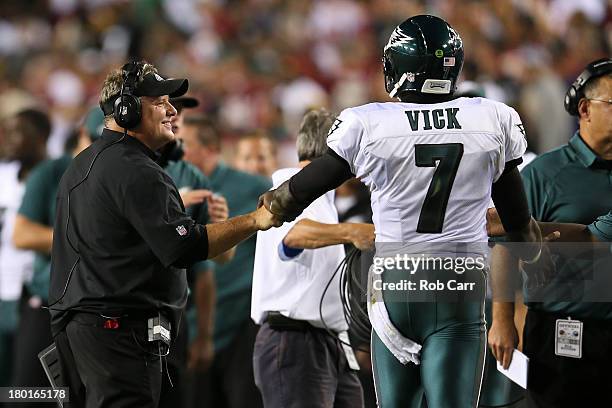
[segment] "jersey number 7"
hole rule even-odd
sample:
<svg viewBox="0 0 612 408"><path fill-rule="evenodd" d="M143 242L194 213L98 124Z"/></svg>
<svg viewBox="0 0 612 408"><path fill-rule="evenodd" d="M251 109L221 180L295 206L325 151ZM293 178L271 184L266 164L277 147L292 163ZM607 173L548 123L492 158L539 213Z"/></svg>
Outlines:
<svg viewBox="0 0 612 408"><path fill-rule="evenodd" d="M464 147L462 143L448 143L444 144L419 144L415 145L415 163L417 167L436 167L423 204L419 218L416 232L421 233L441 233L443 226L445 214L450 194L461 159L464 151ZM437 160L440 163L436 166Z"/></svg>

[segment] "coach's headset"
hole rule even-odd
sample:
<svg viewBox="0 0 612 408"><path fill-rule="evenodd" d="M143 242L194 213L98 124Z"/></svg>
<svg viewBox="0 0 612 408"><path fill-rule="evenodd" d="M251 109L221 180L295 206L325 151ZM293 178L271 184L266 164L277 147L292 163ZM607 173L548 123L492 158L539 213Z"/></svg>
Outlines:
<svg viewBox="0 0 612 408"><path fill-rule="evenodd" d="M571 115L578 116L578 108L579 102L584 96L584 88L587 82L593 79L607 74L612 72L612 58L602 58L587 65L585 69L568 89L565 96L564 103L565 110Z"/></svg>
<svg viewBox="0 0 612 408"><path fill-rule="evenodd" d="M116 123L125 129L131 129L137 126L141 120L141 103L140 98L134 95L134 92L139 79L142 75L144 64L141 62L134 61L125 64L122 68L123 81L120 96L115 100L114 105L113 115Z"/></svg>
<svg viewBox="0 0 612 408"><path fill-rule="evenodd" d="M143 62L133 61L125 64L122 68L122 76L123 78L120 95L115 99L113 107L113 116L117 124L125 129L122 137L102 148L93 158L84 177L76 184L70 188L67 197L67 216L65 233L68 242L73 251L77 254L77 258L70 270L61 296L47 307L43 307L51 310L68 311L64 309L54 308L53 306L62 301L67 291L73 273L80 260L80 252L73 244L69 237L68 230L70 219L70 195L72 191L86 181L96 160L105 149L124 140L128 130L138 126L141 120L141 103L139 97L135 96L134 92L137 84L142 75L144 64ZM100 107L106 116L109 112L109 105L100 103Z"/></svg>

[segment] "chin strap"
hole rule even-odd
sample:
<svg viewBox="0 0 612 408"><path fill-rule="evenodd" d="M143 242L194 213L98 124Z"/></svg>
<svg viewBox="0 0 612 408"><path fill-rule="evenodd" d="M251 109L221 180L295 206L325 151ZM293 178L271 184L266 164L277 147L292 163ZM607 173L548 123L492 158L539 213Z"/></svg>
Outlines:
<svg viewBox="0 0 612 408"><path fill-rule="evenodd" d="M389 94L389 95L391 98L395 97L395 96L399 90L403 85L407 78L407 73L404 73L400 78L398 82L397 82L392 90Z"/></svg>

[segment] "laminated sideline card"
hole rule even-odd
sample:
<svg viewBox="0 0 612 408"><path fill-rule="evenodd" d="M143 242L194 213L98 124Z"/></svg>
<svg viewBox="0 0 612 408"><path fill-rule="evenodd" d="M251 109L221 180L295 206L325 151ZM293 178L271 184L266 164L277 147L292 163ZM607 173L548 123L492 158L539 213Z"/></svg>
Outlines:
<svg viewBox="0 0 612 408"><path fill-rule="evenodd" d="M506 376L514 382L522 387L522 388L527 389L527 378L528 370L529 358L518 350L514 349L511 364L506 371L498 361L497 364L497 368L500 372Z"/></svg>

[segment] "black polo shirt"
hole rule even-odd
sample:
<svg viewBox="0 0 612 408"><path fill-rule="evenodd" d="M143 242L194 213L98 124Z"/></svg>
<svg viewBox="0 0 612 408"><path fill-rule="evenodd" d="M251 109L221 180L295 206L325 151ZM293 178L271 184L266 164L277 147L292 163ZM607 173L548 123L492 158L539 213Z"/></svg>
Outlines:
<svg viewBox="0 0 612 408"><path fill-rule="evenodd" d="M177 319L188 298L185 268L195 261L207 258L208 241L205 227L197 223L187 215L174 182L155 161L157 155L135 138L105 129L101 137L73 160L60 182L54 231L49 299L54 335L69 321L69 310L91 312L111 316L155 314L158 310L168 315L177 327Z"/></svg>

